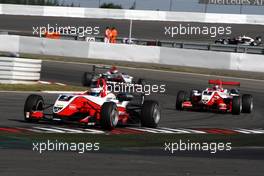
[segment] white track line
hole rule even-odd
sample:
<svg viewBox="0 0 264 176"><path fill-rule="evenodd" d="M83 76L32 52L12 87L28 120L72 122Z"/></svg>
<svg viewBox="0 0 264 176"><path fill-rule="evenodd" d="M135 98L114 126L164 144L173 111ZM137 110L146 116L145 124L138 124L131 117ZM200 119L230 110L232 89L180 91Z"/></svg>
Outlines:
<svg viewBox="0 0 264 176"><path fill-rule="evenodd" d="M31 129L26 129L29 131L37 133L43 133L43 130Z"/></svg>
<svg viewBox="0 0 264 176"><path fill-rule="evenodd" d="M159 132L162 133L167 133L165 134L169 133L168 134L172 133L176 133L172 131L159 128L153 128L155 129L151 128L148 128L144 127L144 129L150 130L154 130Z"/></svg>
<svg viewBox="0 0 264 176"><path fill-rule="evenodd" d="M79 130L75 129L71 129L58 127L52 127L59 130L62 130L68 133L84 133L84 131Z"/></svg>
<svg viewBox="0 0 264 176"><path fill-rule="evenodd" d="M148 132L153 133L164 133L169 134L176 133L170 129L169 130L162 128L150 128L142 127L140 128L132 128L135 130L139 130Z"/></svg>
<svg viewBox="0 0 264 176"><path fill-rule="evenodd" d="M85 129L83 130L87 131L91 133L98 134L104 134L105 132L101 130L89 129Z"/></svg>
<svg viewBox="0 0 264 176"><path fill-rule="evenodd" d="M190 133L201 134L206 134L208 133L203 131L192 129L184 129L186 130L192 132Z"/></svg>
<svg viewBox="0 0 264 176"><path fill-rule="evenodd" d="M127 127L127 129L133 129L131 130L141 131L149 133L162 134L209 134L208 132L192 129L187 129L183 128L175 129L163 127L157 128L153 128L139 127L141 128L133 127ZM90 129L71 129L63 127L33 127L33 129L27 129L30 131L41 133L41 132L52 133L81 133L100 134L106 134L106 132L102 130ZM230 129L233 130L235 132L237 132L243 134L264 134L264 130L262 129L245 129L240 128L236 129Z"/></svg>
<svg viewBox="0 0 264 176"><path fill-rule="evenodd" d="M241 128L235 130L233 131L237 131L241 133L248 134L264 134L264 130L252 129L239 129Z"/></svg>
<svg viewBox="0 0 264 176"><path fill-rule="evenodd" d="M174 129L163 127L161 129L172 131L173 133L182 134L189 134L192 132L188 131L186 130L188 129Z"/></svg>
<svg viewBox="0 0 264 176"><path fill-rule="evenodd" d="M130 127L129 128L129 129L141 131L145 132L154 133L161 133L152 129L136 128Z"/></svg>
<svg viewBox="0 0 264 176"><path fill-rule="evenodd" d="M29 129L30 131L37 132L39 133L44 131L45 132L50 132L67 133L82 133L99 134L104 134L105 132L101 130L89 129L71 129L63 127L64 128L60 127L32 127L35 129Z"/></svg>
<svg viewBox="0 0 264 176"><path fill-rule="evenodd" d="M65 133L65 131L60 130L51 128L43 127L33 127L36 129L45 130L43 131L50 132L63 133Z"/></svg>
<svg viewBox="0 0 264 176"><path fill-rule="evenodd" d="M208 134L206 132L198 130L192 129L185 129L183 128L175 129L163 127L161 129L169 130L179 134Z"/></svg>

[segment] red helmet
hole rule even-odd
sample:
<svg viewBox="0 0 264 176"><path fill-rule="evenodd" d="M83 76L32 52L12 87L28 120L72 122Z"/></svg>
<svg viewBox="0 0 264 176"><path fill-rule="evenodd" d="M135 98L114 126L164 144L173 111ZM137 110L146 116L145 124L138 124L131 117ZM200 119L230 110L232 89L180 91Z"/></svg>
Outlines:
<svg viewBox="0 0 264 176"><path fill-rule="evenodd" d="M118 71L118 69L114 66L112 66L111 70L110 68L110 73L113 74L117 73Z"/></svg>

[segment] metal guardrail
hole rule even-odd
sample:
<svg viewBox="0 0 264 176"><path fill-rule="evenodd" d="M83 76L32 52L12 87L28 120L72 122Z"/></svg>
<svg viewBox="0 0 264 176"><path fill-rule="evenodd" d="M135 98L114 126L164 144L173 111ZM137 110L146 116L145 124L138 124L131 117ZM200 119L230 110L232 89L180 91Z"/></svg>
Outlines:
<svg viewBox="0 0 264 176"><path fill-rule="evenodd" d="M264 54L264 46L255 46L237 45L233 45L227 44L229 45L219 44L202 43L188 42L180 42L160 40L161 41L156 40L140 39L132 39L133 43L133 44L140 45L153 46L157 46L175 48L189 49L200 50L208 50L212 51L231 52L241 53L258 54ZM83 37L64 35L66 36L62 36L62 39L68 39L81 40L86 41L85 37ZM99 42L103 42L105 37L99 36L95 37L94 36L94 41ZM124 43L124 38L117 38L117 43Z"/></svg>
<svg viewBox="0 0 264 176"><path fill-rule="evenodd" d="M200 50L207 50L214 51L229 52L244 53L255 54L264 54L264 46L255 46L237 45L233 45L215 44L205 43L185 42L165 41L150 40L144 39L134 39L132 43L138 45L157 46L175 48L189 49ZM95 41L102 42L103 42L103 37L97 37L96 36ZM118 38L117 41L119 43L124 43L122 38Z"/></svg>
<svg viewBox="0 0 264 176"><path fill-rule="evenodd" d="M264 46L255 46L237 45L233 45L227 44L229 45L220 44L200 43L191 42L187 42L167 41L163 40L157 41L159 40L140 39L136 39L132 38L132 44L140 45L153 46L157 46L175 48L202 50L216 51L225 52L245 53L254 54L264 54ZM90 41L103 42L104 42L104 37L102 36L97 36L95 37L91 36L87 36L81 37L74 35L63 35L62 34L61 39L70 40L87 41L87 37L90 38ZM32 35L31 33L24 33L16 32L15 35L29 36L33 36ZM125 43L123 38L117 38L117 43ZM1 35L1 30L0 33Z"/></svg>

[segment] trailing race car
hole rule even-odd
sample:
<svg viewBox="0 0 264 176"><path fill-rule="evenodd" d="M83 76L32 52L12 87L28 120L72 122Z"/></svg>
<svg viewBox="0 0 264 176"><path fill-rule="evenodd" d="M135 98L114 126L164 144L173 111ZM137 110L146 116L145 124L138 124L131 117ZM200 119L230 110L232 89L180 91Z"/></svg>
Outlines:
<svg viewBox="0 0 264 176"><path fill-rule="evenodd" d="M144 97L140 97L140 101L135 101L136 98L130 94L122 93L115 95L107 90L107 86L106 82L102 77L91 84L91 90L80 94L64 94L59 96L54 104L50 105L45 104L42 96L33 94L28 96L25 102L24 109L24 115L25 121L29 122L43 120L50 120L73 121L88 125L100 125L103 129L110 130L116 127L117 124L124 125L132 123L141 123L141 125L145 127L156 128L160 119L160 110L159 105L156 101L148 100L144 100ZM52 114L45 113L43 111L53 106Z"/></svg>
<svg viewBox="0 0 264 176"><path fill-rule="evenodd" d="M240 37L233 38L223 39L219 39L215 41L215 44L223 44L228 45L226 44L241 45L253 46L257 46L261 45L261 37L257 37L255 41L253 38L245 36L238 36Z"/></svg>
<svg viewBox="0 0 264 176"><path fill-rule="evenodd" d="M213 88L206 88L204 91L194 90L191 91L190 96L184 91L179 91L177 95L176 102L176 109L179 110L189 109L194 110L209 110L221 112L230 112L234 115L239 115L241 112L246 113L251 113L253 109L253 99L252 95L246 94L240 95L238 89L233 89L229 90L223 88L223 85L240 86L240 82L226 82L219 80L209 80L209 84L213 84Z"/></svg>
<svg viewBox="0 0 264 176"><path fill-rule="evenodd" d="M123 83L132 84L136 84L145 85L145 81L142 79L140 79L136 82L133 77L123 73L120 73L116 67L114 66L110 67L104 66L98 66L94 65L93 68L92 72L86 72L83 74L82 81L82 85L85 86L89 87L93 81L97 80L95 79L103 78L108 82ZM96 69L108 69L108 71L104 73L100 74L98 74L96 73Z"/></svg>

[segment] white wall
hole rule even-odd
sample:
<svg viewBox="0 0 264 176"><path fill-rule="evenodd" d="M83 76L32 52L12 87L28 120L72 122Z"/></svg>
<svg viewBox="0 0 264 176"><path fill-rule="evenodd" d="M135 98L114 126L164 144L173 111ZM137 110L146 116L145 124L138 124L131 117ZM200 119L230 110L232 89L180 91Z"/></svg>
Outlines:
<svg viewBox="0 0 264 176"><path fill-rule="evenodd" d="M22 53L59 56L94 59L116 60L134 62L139 62L170 65L185 66L197 67L215 69L221 69L245 71L264 72L264 55L240 53L209 51L185 49L150 46L129 45L123 44L108 44L97 42L92 42L88 43L84 41L57 40L51 39L30 37L16 36L0 35L0 51L11 52L20 51L18 52ZM6 46L9 41L14 47Z"/></svg>

